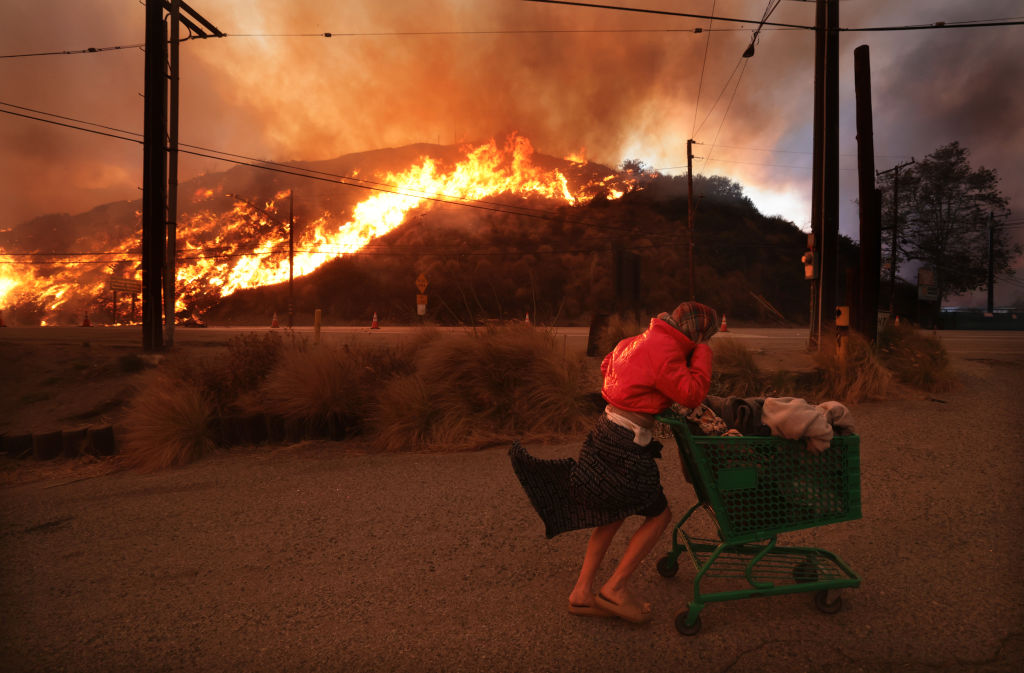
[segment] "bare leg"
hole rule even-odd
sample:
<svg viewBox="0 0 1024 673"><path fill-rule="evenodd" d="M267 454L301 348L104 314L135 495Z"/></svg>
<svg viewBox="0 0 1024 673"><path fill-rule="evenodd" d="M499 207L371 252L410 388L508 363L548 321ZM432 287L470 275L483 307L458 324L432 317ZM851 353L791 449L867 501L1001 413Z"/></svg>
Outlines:
<svg viewBox="0 0 1024 673"><path fill-rule="evenodd" d="M578 580L569 598L571 603L577 605L592 605L593 585L597 571L615 535L624 521L619 521L595 528L589 540L584 560Z"/></svg>
<svg viewBox="0 0 1024 673"><path fill-rule="evenodd" d="M612 601L618 603L630 600L631 596L628 585L630 579L642 560L647 557L671 520L671 511L667 508L662 513L654 517L648 517L632 537L622 558L613 573L602 587L600 593Z"/></svg>

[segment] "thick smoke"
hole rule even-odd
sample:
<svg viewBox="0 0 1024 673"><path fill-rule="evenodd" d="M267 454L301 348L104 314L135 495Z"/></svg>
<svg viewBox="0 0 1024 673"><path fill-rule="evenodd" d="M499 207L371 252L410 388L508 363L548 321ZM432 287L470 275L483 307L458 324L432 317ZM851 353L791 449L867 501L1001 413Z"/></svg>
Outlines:
<svg viewBox="0 0 1024 673"><path fill-rule="evenodd" d="M521 2L456 0L324 3L317 0L199 0L189 3L227 34L334 33L333 37L233 37L189 42L182 46L182 141L275 160L322 160L350 152L421 142L476 142L516 131L530 138L539 152L563 156L585 147L589 159L613 165L631 157L678 174L685 165L685 139L698 139L696 171L725 174L745 185L766 214L779 212L804 227L809 218L813 35L809 31L764 30L751 60L739 61L754 25L715 22L716 32L692 33L708 21ZM852 51L861 43L872 47L877 169L957 140L970 149L973 162L999 170L1012 207L1024 203L1020 123L1023 26L961 30L842 34L841 44L842 231L857 236ZM5 116L0 123L5 150L0 166L0 229L45 212L82 210L112 198L137 198L141 174L141 147ZM122 52L0 60L6 101L139 131L142 125L142 52ZM143 42L144 12L140 4L106 0L5 3L0 12L0 38L5 54ZM1020 3L1008 0L972 4L943 0L927 4L864 0L839 4L842 26L887 25L1015 16ZM765 4L736 0L686 2L650 0L631 5L759 19ZM772 20L813 25L814 3L782 2ZM224 164L185 157L181 178L229 167ZM724 86L733 71L742 74L738 90ZM570 32L596 30L644 30L649 32ZM440 31L465 31L460 35L425 34ZM567 31L522 34L515 30ZM422 33L352 35L346 33Z"/></svg>

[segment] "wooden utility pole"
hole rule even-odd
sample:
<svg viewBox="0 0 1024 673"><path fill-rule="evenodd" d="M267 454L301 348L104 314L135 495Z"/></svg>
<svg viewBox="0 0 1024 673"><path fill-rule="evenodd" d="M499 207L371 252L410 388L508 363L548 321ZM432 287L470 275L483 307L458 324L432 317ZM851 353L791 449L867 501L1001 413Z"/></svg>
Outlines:
<svg viewBox="0 0 1024 673"><path fill-rule="evenodd" d="M694 231L695 209L693 199L693 167L692 169L693 156L692 151L693 139L687 139L687 165L688 171L687 175L688 187L688 232L689 280L690 300L695 302L695 281L694 258Z"/></svg>
<svg viewBox="0 0 1024 673"><path fill-rule="evenodd" d="M174 338L176 291L176 234L178 171L178 127L179 117L178 110L179 80L179 21L180 15L179 0L171 0L169 17L170 35L169 82L170 86L168 120L168 194L167 198L165 267L164 290L164 346L169 347L173 346Z"/></svg>
<svg viewBox="0 0 1024 673"><path fill-rule="evenodd" d="M167 105L167 31L163 19L163 3L159 0L146 0L144 106L142 235L142 310L143 348L147 351L161 350L163 346L161 314L161 295L165 257L167 191L166 155Z"/></svg>
<svg viewBox="0 0 1024 673"><path fill-rule="evenodd" d="M869 49L867 45L861 45L854 50L854 59L858 158L860 239L859 275L857 309L854 313L854 328L873 343L877 337L877 309L879 289L881 235L878 214L875 178Z"/></svg>
<svg viewBox="0 0 1024 673"><path fill-rule="evenodd" d="M294 303L293 280L294 252L294 227L293 190L289 190L289 222L288 226L289 242L289 294L288 317L288 328L294 327Z"/></svg>
<svg viewBox="0 0 1024 673"><path fill-rule="evenodd" d="M175 262L176 250L177 183L178 71L178 23L185 24L193 38L224 37L224 34L182 0L145 0L144 120L143 126L142 289L143 350L155 351L173 343ZM173 40L168 54L168 25L164 23L163 11L169 11L171 33ZM169 149L171 158L169 175L168 166Z"/></svg>
<svg viewBox="0 0 1024 673"><path fill-rule="evenodd" d="M837 276L838 203L838 0L817 0L815 54L814 109L814 176L812 190L812 228L819 265L819 276L817 282L817 306L812 308L810 346L814 350L820 348L822 329L835 323Z"/></svg>

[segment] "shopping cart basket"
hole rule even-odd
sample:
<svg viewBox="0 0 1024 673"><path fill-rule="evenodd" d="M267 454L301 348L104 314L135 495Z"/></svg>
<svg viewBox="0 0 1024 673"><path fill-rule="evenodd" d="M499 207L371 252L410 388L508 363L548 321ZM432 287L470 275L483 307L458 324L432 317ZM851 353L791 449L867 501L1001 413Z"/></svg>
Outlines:
<svg viewBox="0 0 1024 673"><path fill-rule="evenodd" d="M685 551L696 567L692 601L676 615L675 626L683 635L695 635L701 628L700 612L707 603L755 597L813 591L815 607L829 615L842 608L839 590L859 586L860 578L834 553L811 547L778 547L777 534L861 518L858 435L835 436L828 448L818 455L807 451L801 441L755 436L694 436L683 417L667 412L657 418L670 427L678 445L684 475L692 484L698 500L674 527L672 549L656 566L662 577L674 577L679 569L678 557ZM688 534L686 525L699 508L707 512L716 526L719 540L703 539ZM725 590L705 591L701 585L726 586Z"/></svg>

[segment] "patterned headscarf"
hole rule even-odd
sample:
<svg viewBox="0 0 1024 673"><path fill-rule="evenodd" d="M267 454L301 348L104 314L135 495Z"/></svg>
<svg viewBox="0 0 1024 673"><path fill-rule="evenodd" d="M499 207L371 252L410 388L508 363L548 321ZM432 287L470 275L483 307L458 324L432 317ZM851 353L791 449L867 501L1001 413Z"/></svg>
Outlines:
<svg viewBox="0 0 1024 673"><path fill-rule="evenodd" d="M664 320L687 336L695 343L707 342L719 330L719 323L717 312L710 307L696 302L682 302L670 313L662 313L658 317Z"/></svg>

